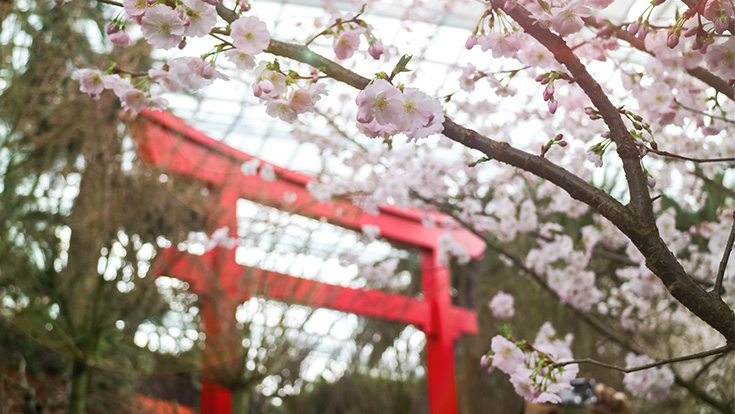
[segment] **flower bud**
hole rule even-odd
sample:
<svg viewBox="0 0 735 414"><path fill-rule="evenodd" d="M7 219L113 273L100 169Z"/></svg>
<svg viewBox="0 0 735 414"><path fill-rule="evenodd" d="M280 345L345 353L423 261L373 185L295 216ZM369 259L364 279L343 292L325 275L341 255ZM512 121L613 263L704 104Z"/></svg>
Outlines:
<svg viewBox="0 0 735 414"><path fill-rule="evenodd" d="M641 41L645 40L649 32L647 28L642 26L638 31L637 36Z"/></svg>
<svg viewBox="0 0 735 414"><path fill-rule="evenodd" d="M373 57L376 60L380 59L381 56L384 52L384 48L381 42L377 41L376 41L369 47L368 52L372 58Z"/></svg>
<svg viewBox="0 0 735 414"><path fill-rule="evenodd" d="M559 144L561 147L565 147L569 144L565 141L563 140L559 142Z"/></svg>
<svg viewBox="0 0 735 414"><path fill-rule="evenodd" d="M505 12L509 12L513 10L515 6L515 2L512 0L507 0L504 4L503 9Z"/></svg>
<svg viewBox="0 0 735 414"><path fill-rule="evenodd" d="M668 37L667 38L667 46L671 49L675 48L679 43L679 38L678 33L669 33Z"/></svg>
<svg viewBox="0 0 735 414"><path fill-rule="evenodd" d="M121 29L115 24L109 24L106 29L106 33L109 35L110 35L119 31Z"/></svg>
<svg viewBox="0 0 735 414"><path fill-rule="evenodd" d="M640 25L639 21L635 21L628 26L628 30L627 31L630 36L634 36L638 33L640 26Z"/></svg>
<svg viewBox="0 0 735 414"><path fill-rule="evenodd" d="M548 106L549 112L554 115L558 107L558 102L554 100L550 100L548 103Z"/></svg>
<svg viewBox="0 0 735 414"><path fill-rule="evenodd" d="M472 36L468 38L465 45L465 48L468 50L472 49L474 46L478 44L477 38L474 36Z"/></svg>
<svg viewBox="0 0 735 414"><path fill-rule="evenodd" d="M183 50L186 46L186 40L185 38L181 40L181 42L177 45L178 49Z"/></svg>

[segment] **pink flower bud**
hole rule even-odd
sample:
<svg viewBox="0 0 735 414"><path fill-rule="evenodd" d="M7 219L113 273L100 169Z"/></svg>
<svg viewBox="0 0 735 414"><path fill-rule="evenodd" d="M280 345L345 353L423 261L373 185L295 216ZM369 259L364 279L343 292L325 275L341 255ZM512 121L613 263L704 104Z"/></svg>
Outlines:
<svg viewBox="0 0 735 414"><path fill-rule="evenodd" d="M130 36L125 32L120 30L109 35L111 43L117 46L124 47L129 46L130 42Z"/></svg>
<svg viewBox="0 0 735 414"><path fill-rule="evenodd" d="M260 83L254 83L252 87L254 96L257 97L259 97L263 94L262 89L260 85Z"/></svg>
<svg viewBox="0 0 735 414"><path fill-rule="evenodd" d="M672 49L676 47L679 43L679 38L678 34L670 33L669 34L667 40L667 46Z"/></svg>
<svg viewBox="0 0 735 414"><path fill-rule="evenodd" d="M558 107L558 102L554 100L550 100L548 103L548 106L549 112L554 115Z"/></svg>
<svg viewBox="0 0 735 414"><path fill-rule="evenodd" d="M565 141L563 140L559 142L559 144L561 147L565 147L569 144Z"/></svg>
<svg viewBox="0 0 735 414"><path fill-rule="evenodd" d="M184 20L184 25L186 26L190 26L191 22L191 20L189 16L187 16Z"/></svg>
<svg viewBox="0 0 735 414"><path fill-rule="evenodd" d="M178 49L183 50L186 46L186 39L182 39L180 43L177 45Z"/></svg>
<svg viewBox="0 0 735 414"><path fill-rule="evenodd" d="M106 29L106 33L109 35L119 31L120 29L117 25L113 24L109 24Z"/></svg>
<svg viewBox="0 0 735 414"><path fill-rule="evenodd" d="M377 41L376 41L369 47L368 52L372 58L373 57L376 60L380 59L381 56L384 52L384 48L381 42Z"/></svg>
<svg viewBox="0 0 735 414"><path fill-rule="evenodd" d="M250 5L248 1L246 0L240 0L238 4L242 10L247 12L248 11L250 10Z"/></svg>
<svg viewBox="0 0 735 414"><path fill-rule="evenodd" d="M630 36L634 36L638 33L640 26L639 20L630 24L627 31Z"/></svg>
<svg viewBox="0 0 735 414"><path fill-rule="evenodd" d="M156 0L148 0L148 4L151 5L155 4L156 2Z"/></svg>
<svg viewBox="0 0 735 414"><path fill-rule="evenodd" d="M728 20L726 19L721 19L723 18L714 20L714 29L717 34L723 34L726 29L727 31L730 25Z"/></svg>
<svg viewBox="0 0 735 414"><path fill-rule="evenodd" d="M515 6L515 2L512 0L507 0L504 4L503 9L505 12L509 12L513 10Z"/></svg>
<svg viewBox="0 0 735 414"><path fill-rule="evenodd" d="M478 44L477 38L473 36L472 36L468 38L465 45L465 48L468 50L472 49L474 46Z"/></svg>
<svg viewBox="0 0 735 414"><path fill-rule="evenodd" d="M649 32L647 28L642 26L638 31L637 36L641 41L645 40Z"/></svg>

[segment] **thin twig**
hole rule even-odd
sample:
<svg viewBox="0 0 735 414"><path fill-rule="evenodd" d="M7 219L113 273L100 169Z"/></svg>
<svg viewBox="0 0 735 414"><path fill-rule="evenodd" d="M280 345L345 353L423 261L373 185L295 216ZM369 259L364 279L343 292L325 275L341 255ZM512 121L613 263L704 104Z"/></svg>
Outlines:
<svg viewBox="0 0 735 414"><path fill-rule="evenodd" d="M98 3L102 3L120 7L123 7L123 3L112 0L97 0Z"/></svg>
<svg viewBox="0 0 735 414"><path fill-rule="evenodd" d="M733 351L735 347L732 343L730 343L712 350L706 351L684 356L671 358L635 367L621 367L588 358L559 362L552 365L555 367L559 367L572 364L581 364L583 363L595 365L627 373L631 373L673 363L699 359L714 355L723 354Z"/></svg>
<svg viewBox="0 0 735 414"><path fill-rule="evenodd" d="M697 373L693 376L691 381L694 382L715 363L727 354L723 353L716 356L712 359L704 364Z"/></svg>
<svg viewBox="0 0 735 414"><path fill-rule="evenodd" d="M735 120L728 119L723 116L713 115L708 113L704 111L699 110L687 106L678 101L679 100L674 99L675 103L682 108L694 113L705 116L715 119L718 119L728 123L735 124Z"/></svg>
<svg viewBox="0 0 735 414"><path fill-rule="evenodd" d="M645 147L647 151L658 155L677 159L686 161L690 161L698 163L726 162L735 162L735 157L706 158L701 158L689 157L676 154L665 151L654 149L649 147Z"/></svg>
<svg viewBox="0 0 735 414"><path fill-rule="evenodd" d="M722 286L724 275L731 252L733 248L733 244L735 243L735 212L733 212L733 225L730 232L728 240L726 244L722 259L719 265L714 287L713 292L716 294L721 296L724 292Z"/></svg>

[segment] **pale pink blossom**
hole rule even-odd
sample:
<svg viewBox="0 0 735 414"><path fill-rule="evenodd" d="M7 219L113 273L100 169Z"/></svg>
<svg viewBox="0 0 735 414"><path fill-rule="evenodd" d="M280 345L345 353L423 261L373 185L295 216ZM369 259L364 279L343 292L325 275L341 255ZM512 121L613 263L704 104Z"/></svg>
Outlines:
<svg viewBox="0 0 735 414"><path fill-rule="evenodd" d="M515 57L516 53L521 49L522 44L520 32L502 33L492 32L485 36L478 37L478 41L483 51L492 50L493 57L497 58L508 57Z"/></svg>
<svg viewBox="0 0 735 414"><path fill-rule="evenodd" d="M238 69L245 70L253 69L256 65L255 59L252 54L245 53L239 50L235 49L231 49L224 52L225 57L232 62L233 62Z"/></svg>
<svg viewBox="0 0 735 414"><path fill-rule="evenodd" d="M537 390L535 385L533 381L529 375L525 373L512 373L510 376L510 381L513 386L516 393L520 396L529 401L533 401L533 400L537 394Z"/></svg>
<svg viewBox="0 0 735 414"><path fill-rule="evenodd" d="M232 42L235 47L242 52L254 55L260 53L267 48L270 42L270 35L264 22L254 16L243 16L231 24L231 30Z"/></svg>
<svg viewBox="0 0 735 414"><path fill-rule="evenodd" d="M126 110L129 110L135 113L143 111L144 109L148 107L148 99L146 93L138 89L133 88L125 92L120 99L122 108Z"/></svg>
<svg viewBox="0 0 735 414"><path fill-rule="evenodd" d="M289 106L289 102L284 99L274 99L267 102L266 113L273 117L277 117L283 121L290 122L296 119L297 113Z"/></svg>
<svg viewBox="0 0 735 414"><path fill-rule="evenodd" d="M591 15L591 11L585 1L579 0L574 0L565 4L561 7L552 8L551 10L552 16L550 22L553 29L562 36L566 36L579 31L584 27L583 17L588 17Z"/></svg>
<svg viewBox="0 0 735 414"><path fill-rule="evenodd" d="M361 123L369 123L375 119L379 124L383 125L394 124L403 109L404 100L403 95L397 88L381 78L371 84L358 94L356 101L358 107L357 120Z"/></svg>
<svg viewBox="0 0 735 414"><path fill-rule="evenodd" d="M273 165L271 164L263 164L260 168L260 175L263 180L268 181L275 181L276 177Z"/></svg>
<svg viewBox="0 0 735 414"><path fill-rule="evenodd" d="M185 16L189 18L189 23L185 28L185 35L188 36L199 37L208 35L217 21L217 15L215 7L200 0L183 0L188 9L186 12Z"/></svg>
<svg viewBox="0 0 735 414"><path fill-rule="evenodd" d="M161 68L151 68L148 72L148 74L152 80L156 81L160 85L167 91L173 93L178 93L183 89L183 85L179 78L170 72Z"/></svg>
<svg viewBox="0 0 735 414"><path fill-rule="evenodd" d="M257 172L260 165L260 160L254 158L242 164L240 169L243 175L248 176L255 175Z"/></svg>
<svg viewBox="0 0 735 414"><path fill-rule="evenodd" d="M735 79L735 37L728 37L728 40L721 44L710 46L705 58L708 68L713 72L728 80Z"/></svg>
<svg viewBox="0 0 735 414"><path fill-rule="evenodd" d="M82 69L77 72L79 77L80 85L80 91L86 93L96 100L105 88L100 70L90 69Z"/></svg>
<svg viewBox="0 0 735 414"><path fill-rule="evenodd" d="M142 19L141 28L143 35L147 42L157 48L168 49L178 46L183 38L184 30L184 23L176 12L167 6L162 4L158 4L148 9Z"/></svg>
<svg viewBox="0 0 735 414"><path fill-rule="evenodd" d="M148 3L147 0L123 0L123 5L124 9L128 16L132 17L136 17L141 16L145 13L148 7Z"/></svg>
<svg viewBox="0 0 735 414"><path fill-rule="evenodd" d="M333 48L338 59L346 59L352 56L359 46L360 42L360 36L365 30L361 28L354 30L346 30L334 39Z"/></svg>
<svg viewBox="0 0 735 414"><path fill-rule="evenodd" d="M299 88L294 90L289 94L288 105L294 112L298 113L302 113L310 111L314 108L313 107L311 91L308 89Z"/></svg>
<svg viewBox="0 0 735 414"><path fill-rule="evenodd" d="M460 88L468 92L474 91L476 81L479 76L479 73L474 65L468 63L468 66L464 67L460 76L459 80Z"/></svg>
<svg viewBox="0 0 735 414"><path fill-rule="evenodd" d="M515 373L519 368L523 368L525 363L525 356L522 350L515 344L504 337L497 334L491 341L491 348L494 354L493 358L492 365L496 367L505 373L511 375Z"/></svg>
<svg viewBox="0 0 735 414"><path fill-rule="evenodd" d="M502 319L507 319L513 317L514 313L514 297L501 291L499 291L491 300L489 303L489 307L491 310L494 317Z"/></svg>

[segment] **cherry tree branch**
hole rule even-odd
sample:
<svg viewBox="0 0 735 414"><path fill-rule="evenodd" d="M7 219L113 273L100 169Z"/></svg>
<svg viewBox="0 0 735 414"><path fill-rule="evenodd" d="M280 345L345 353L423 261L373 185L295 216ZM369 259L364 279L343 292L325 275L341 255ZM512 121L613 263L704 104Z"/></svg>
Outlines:
<svg viewBox="0 0 735 414"><path fill-rule="evenodd" d="M447 206L424 198L413 193L425 202L435 205L444 213L451 216L466 228L485 241L487 247L508 258L517 269L532 279L542 288L558 298L557 294L548 285L539 274L526 266L518 256L503 248L483 234L477 231L473 227L460 218ZM641 355L647 354L644 350L631 342L623 340L624 335L615 331L607 324L593 316L573 307L568 303L562 304L592 328L612 342L616 343L624 350ZM685 380L674 371L674 379L676 385L686 389L693 395L723 414L731 414L727 404L712 397L705 391L697 387L695 383L698 375L689 381ZM725 354L720 353L718 358ZM700 371L704 370L704 366Z"/></svg>
<svg viewBox="0 0 735 414"><path fill-rule="evenodd" d="M713 292L721 296L724 292L722 285L724 275L731 252L733 249L733 245L735 242L735 212L733 212L733 225L730 232L728 240L726 244L716 277Z"/></svg>
<svg viewBox="0 0 735 414"><path fill-rule="evenodd" d="M646 150L649 152L660 156L672 158L685 161L689 161L699 163L705 163L728 162L735 162L735 157L706 158L689 157L661 150L654 149L646 146Z"/></svg>
<svg viewBox="0 0 735 414"><path fill-rule="evenodd" d="M696 315L723 335L729 341L735 341L735 313L719 296L708 293L691 278L661 238L652 218L652 210L646 210L651 203L640 164L638 151L627 131L617 110L610 102L600 87L588 73L582 64L559 37L539 27L524 9L524 15L519 18L541 37L549 34L553 37L548 47L560 47L556 52L574 68L573 74L579 84L592 89L590 93L604 110L612 125L620 130L618 151L630 144L633 151L632 155L623 150L623 161L633 172L628 175L631 180L631 198L635 194L639 205L634 214L613 197L563 168L543 158L518 149L505 142L495 141L472 130L459 125L447 117L443 125L443 135L466 146L483 152L487 157L529 172L556 185L565 191L573 198L590 206L609 220L631 239L646 259L647 267L662 280L671 294ZM266 52L310 65L336 80L359 89L363 89L370 83L368 79L310 50L304 46L272 39ZM238 15L219 4L217 9L225 20L234 21ZM641 185L645 187L644 194L637 190ZM517 15L521 9L517 6L513 11Z"/></svg>
<svg viewBox="0 0 735 414"><path fill-rule="evenodd" d="M575 81L590 99L593 104L597 109L610 130L611 138L616 144L618 154L622 161L626 179L628 183L631 205L635 212L647 225L655 222L652 204L648 189L647 178L641 166L639 153L634 143L634 139L629 133L618 108L614 106L600 85L587 70L585 66L562 38L541 25L527 10L519 5L505 12L530 35L548 49L554 56L556 60L568 69ZM501 0L493 0L491 4L502 10L505 2Z"/></svg>
<svg viewBox="0 0 735 414"><path fill-rule="evenodd" d="M654 56L654 54L645 47L645 42L634 36L629 35L621 26L615 25L610 22L603 23L599 22L594 18L583 18L586 25L596 29L603 29L599 36L613 36L628 43L633 47L639 50ZM702 67L697 67L690 69L686 69L687 73L713 88L718 92L726 96L731 100L735 100L735 89L729 85L727 81L710 72L706 69Z"/></svg>
<svg viewBox="0 0 735 414"><path fill-rule="evenodd" d="M603 367L614 370L620 371L626 373L631 373L669 364L699 359L714 355L723 354L733 351L735 347L732 343L728 343L728 344L712 350L692 354L684 356L666 359L635 367L621 367L588 358L567 361L557 362L552 365L554 367L559 367L572 364L581 364L585 363Z"/></svg>

